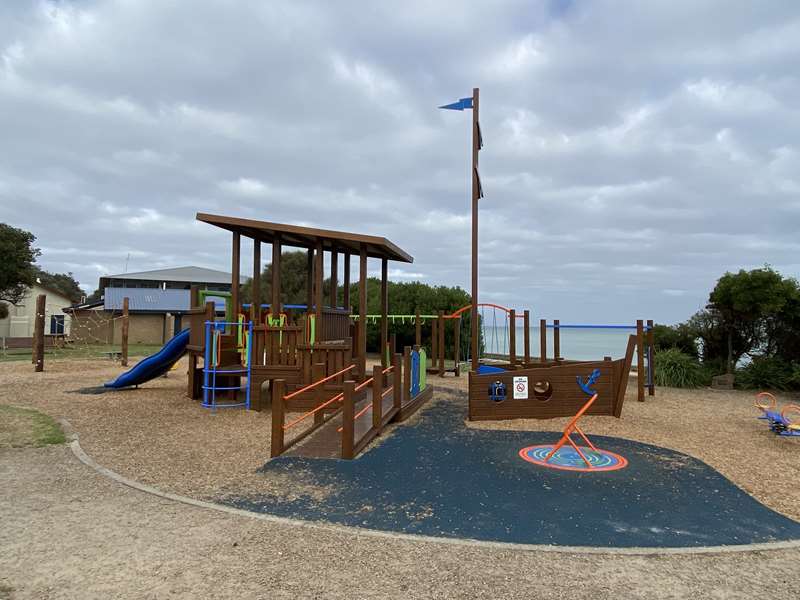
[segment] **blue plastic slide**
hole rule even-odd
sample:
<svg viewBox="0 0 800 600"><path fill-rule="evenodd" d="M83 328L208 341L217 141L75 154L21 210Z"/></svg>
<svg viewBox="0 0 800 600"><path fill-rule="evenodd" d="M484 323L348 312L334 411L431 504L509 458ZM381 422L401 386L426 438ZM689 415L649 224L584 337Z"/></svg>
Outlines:
<svg viewBox="0 0 800 600"><path fill-rule="evenodd" d="M191 331L187 328L176 335L165 344L159 352L142 360L131 369L120 375L116 380L103 384L109 388L121 388L137 386L167 373L172 366L182 357L186 350Z"/></svg>

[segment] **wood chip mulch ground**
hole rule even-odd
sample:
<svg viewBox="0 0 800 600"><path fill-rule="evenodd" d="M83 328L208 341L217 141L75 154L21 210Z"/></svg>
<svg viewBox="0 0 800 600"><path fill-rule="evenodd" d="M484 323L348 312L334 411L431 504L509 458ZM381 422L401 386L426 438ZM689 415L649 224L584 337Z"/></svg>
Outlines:
<svg viewBox="0 0 800 600"><path fill-rule="evenodd" d="M35 373L28 362L0 363L0 404L34 407L56 418L67 419L80 436L82 447L101 464L127 477L174 492L204 499L245 492L288 497L299 495L323 496L328 491L315 487L312 477L296 472L291 478L255 473L269 457L270 414L231 409L211 413L186 397L185 360L165 378L160 378L139 389L92 394L76 393L81 389L95 387L117 376L123 369L112 361L50 360L44 373ZM644 403L636 403L635 392L630 386L622 418L586 417L582 423L587 433L620 437L674 449L705 461L767 506L800 521L800 440L772 435L763 421L757 420L751 393L696 390L661 389ZM517 430L561 430L567 419L468 423L469 427ZM429 377L429 383L465 390L467 378L464 374L460 379Z"/></svg>

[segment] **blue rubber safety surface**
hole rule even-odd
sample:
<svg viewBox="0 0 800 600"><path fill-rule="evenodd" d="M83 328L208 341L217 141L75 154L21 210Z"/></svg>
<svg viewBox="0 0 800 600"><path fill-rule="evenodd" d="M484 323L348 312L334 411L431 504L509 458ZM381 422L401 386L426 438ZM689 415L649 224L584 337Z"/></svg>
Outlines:
<svg viewBox="0 0 800 600"><path fill-rule="evenodd" d="M519 543L603 547L687 547L729 545L800 539L800 524L767 508L703 462L672 450L616 438L589 435L597 446L620 454L629 460L628 468L611 472L580 473L543 468L522 460L518 454L522 447L557 442L560 433L492 431L465 428L466 396L437 391L437 398L447 398L430 406L414 422L401 425L369 452L352 461L279 457L262 466L263 473L297 474L300 489L312 482L333 490L323 501L304 496L291 500L263 495L226 496L218 501L253 511L308 520L320 520L344 525L423 535ZM710 436L707 443L730 443Z"/></svg>

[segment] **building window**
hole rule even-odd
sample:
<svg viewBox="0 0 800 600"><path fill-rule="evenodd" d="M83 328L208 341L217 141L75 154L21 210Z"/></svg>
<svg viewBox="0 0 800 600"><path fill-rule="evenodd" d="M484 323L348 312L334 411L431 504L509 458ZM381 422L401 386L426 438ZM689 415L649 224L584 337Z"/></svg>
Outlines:
<svg viewBox="0 0 800 600"><path fill-rule="evenodd" d="M64 333L65 315L51 315L50 320L50 334L55 335L63 335Z"/></svg>

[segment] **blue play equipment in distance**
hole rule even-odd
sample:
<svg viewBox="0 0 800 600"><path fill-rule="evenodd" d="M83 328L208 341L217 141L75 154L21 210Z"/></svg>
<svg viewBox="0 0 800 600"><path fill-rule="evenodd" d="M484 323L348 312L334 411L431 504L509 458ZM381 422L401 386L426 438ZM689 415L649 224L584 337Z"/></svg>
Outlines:
<svg viewBox="0 0 800 600"><path fill-rule="evenodd" d="M137 386L163 375L168 372L177 361L184 355L191 331L187 328L182 331L169 340L159 352L142 360L131 369L120 375L116 380L104 383L104 387L116 389Z"/></svg>

